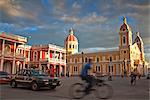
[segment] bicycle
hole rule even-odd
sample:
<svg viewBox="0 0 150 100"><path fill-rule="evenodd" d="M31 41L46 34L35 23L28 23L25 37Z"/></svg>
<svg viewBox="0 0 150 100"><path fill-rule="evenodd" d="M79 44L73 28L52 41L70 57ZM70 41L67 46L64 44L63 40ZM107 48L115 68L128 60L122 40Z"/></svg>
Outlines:
<svg viewBox="0 0 150 100"><path fill-rule="evenodd" d="M100 79L94 78L93 82L93 86L92 87L89 91L89 95L93 90L95 95L98 99L107 99L111 98L113 94L113 90L111 86L110 85L105 83L105 81ZM72 84L70 87L69 93L72 98L75 99L80 99L86 96L87 95L85 90L87 85L86 83L74 83L76 84Z"/></svg>

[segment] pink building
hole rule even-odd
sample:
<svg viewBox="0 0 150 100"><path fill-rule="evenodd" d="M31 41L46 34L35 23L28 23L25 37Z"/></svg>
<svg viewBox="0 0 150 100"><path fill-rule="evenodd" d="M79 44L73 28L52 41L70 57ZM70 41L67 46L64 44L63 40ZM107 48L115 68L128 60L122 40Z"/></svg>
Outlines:
<svg viewBox="0 0 150 100"><path fill-rule="evenodd" d="M21 53L17 52L17 48L21 45L25 45L27 42L27 38L25 37L20 36L11 34L8 34L3 32L1 33L0 34L0 70L2 71L6 71L6 72L14 74L17 71L22 68L25 68L26 59L25 58L25 48L22 49Z"/></svg>

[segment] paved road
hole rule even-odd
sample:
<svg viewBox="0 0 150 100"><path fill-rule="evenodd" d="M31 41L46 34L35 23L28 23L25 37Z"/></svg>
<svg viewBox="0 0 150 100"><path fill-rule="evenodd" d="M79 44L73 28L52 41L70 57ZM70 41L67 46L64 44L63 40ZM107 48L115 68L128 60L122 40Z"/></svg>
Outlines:
<svg viewBox="0 0 150 100"><path fill-rule="evenodd" d="M63 84L59 87L56 88L56 90L43 89L40 91L33 91L27 88L20 87L16 88L12 88L8 85L0 85L0 100L72 100L68 94L69 94L68 90L71 84L81 81L79 78L75 77L71 77L67 78L67 77L65 78L61 78L61 80ZM113 88L114 94L113 92L113 97L110 99L107 100L150 100L150 94L149 89L150 91L149 82L150 80L146 80L145 78L141 78L140 80L137 80L137 82L136 86L131 86L130 83L130 79L128 78L116 78L112 80L114 81L108 81L107 83L111 85ZM92 94L90 94L83 98L82 100L99 100Z"/></svg>

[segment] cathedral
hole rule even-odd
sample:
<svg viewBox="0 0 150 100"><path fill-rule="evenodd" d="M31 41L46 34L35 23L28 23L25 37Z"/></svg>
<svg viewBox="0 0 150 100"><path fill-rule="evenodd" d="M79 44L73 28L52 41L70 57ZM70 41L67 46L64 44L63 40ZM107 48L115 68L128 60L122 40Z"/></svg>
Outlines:
<svg viewBox="0 0 150 100"><path fill-rule="evenodd" d="M74 30L72 29L69 30L69 34L66 39L64 45L65 45L66 53L66 72L70 74L69 75L73 76L76 75L80 75L80 73L83 68L84 64L86 64L87 63L89 58L93 60L93 66L89 73L97 72L102 74L103 75L107 75L108 73L112 73L112 75L117 76L121 75L126 76L124 75L129 76L132 70L133 71L135 68L141 75L145 75L146 72L147 74L147 68L148 64L145 60L144 51L144 45L141 37L139 32L136 33L136 37L133 41L133 34L131 28L128 24L125 16L123 19L123 23L120 28L118 35L119 35L119 44L117 48L116 49L96 52L92 52L86 53L81 51L80 53L78 50L78 40L75 36L74 34Z"/></svg>

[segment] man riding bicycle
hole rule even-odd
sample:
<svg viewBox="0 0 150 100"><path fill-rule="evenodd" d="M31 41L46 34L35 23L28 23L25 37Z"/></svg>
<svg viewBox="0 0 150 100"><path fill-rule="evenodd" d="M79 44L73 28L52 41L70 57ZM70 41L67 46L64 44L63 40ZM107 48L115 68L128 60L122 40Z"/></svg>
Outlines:
<svg viewBox="0 0 150 100"><path fill-rule="evenodd" d="M92 67L92 59L89 59L88 63L85 65L81 72L81 75L80 75L83 81L84 79L88 84L88 85L85 90L86 93L89 94L89 90L92 88L93 76L88 75L88 69L89 71Z"/></svg>

